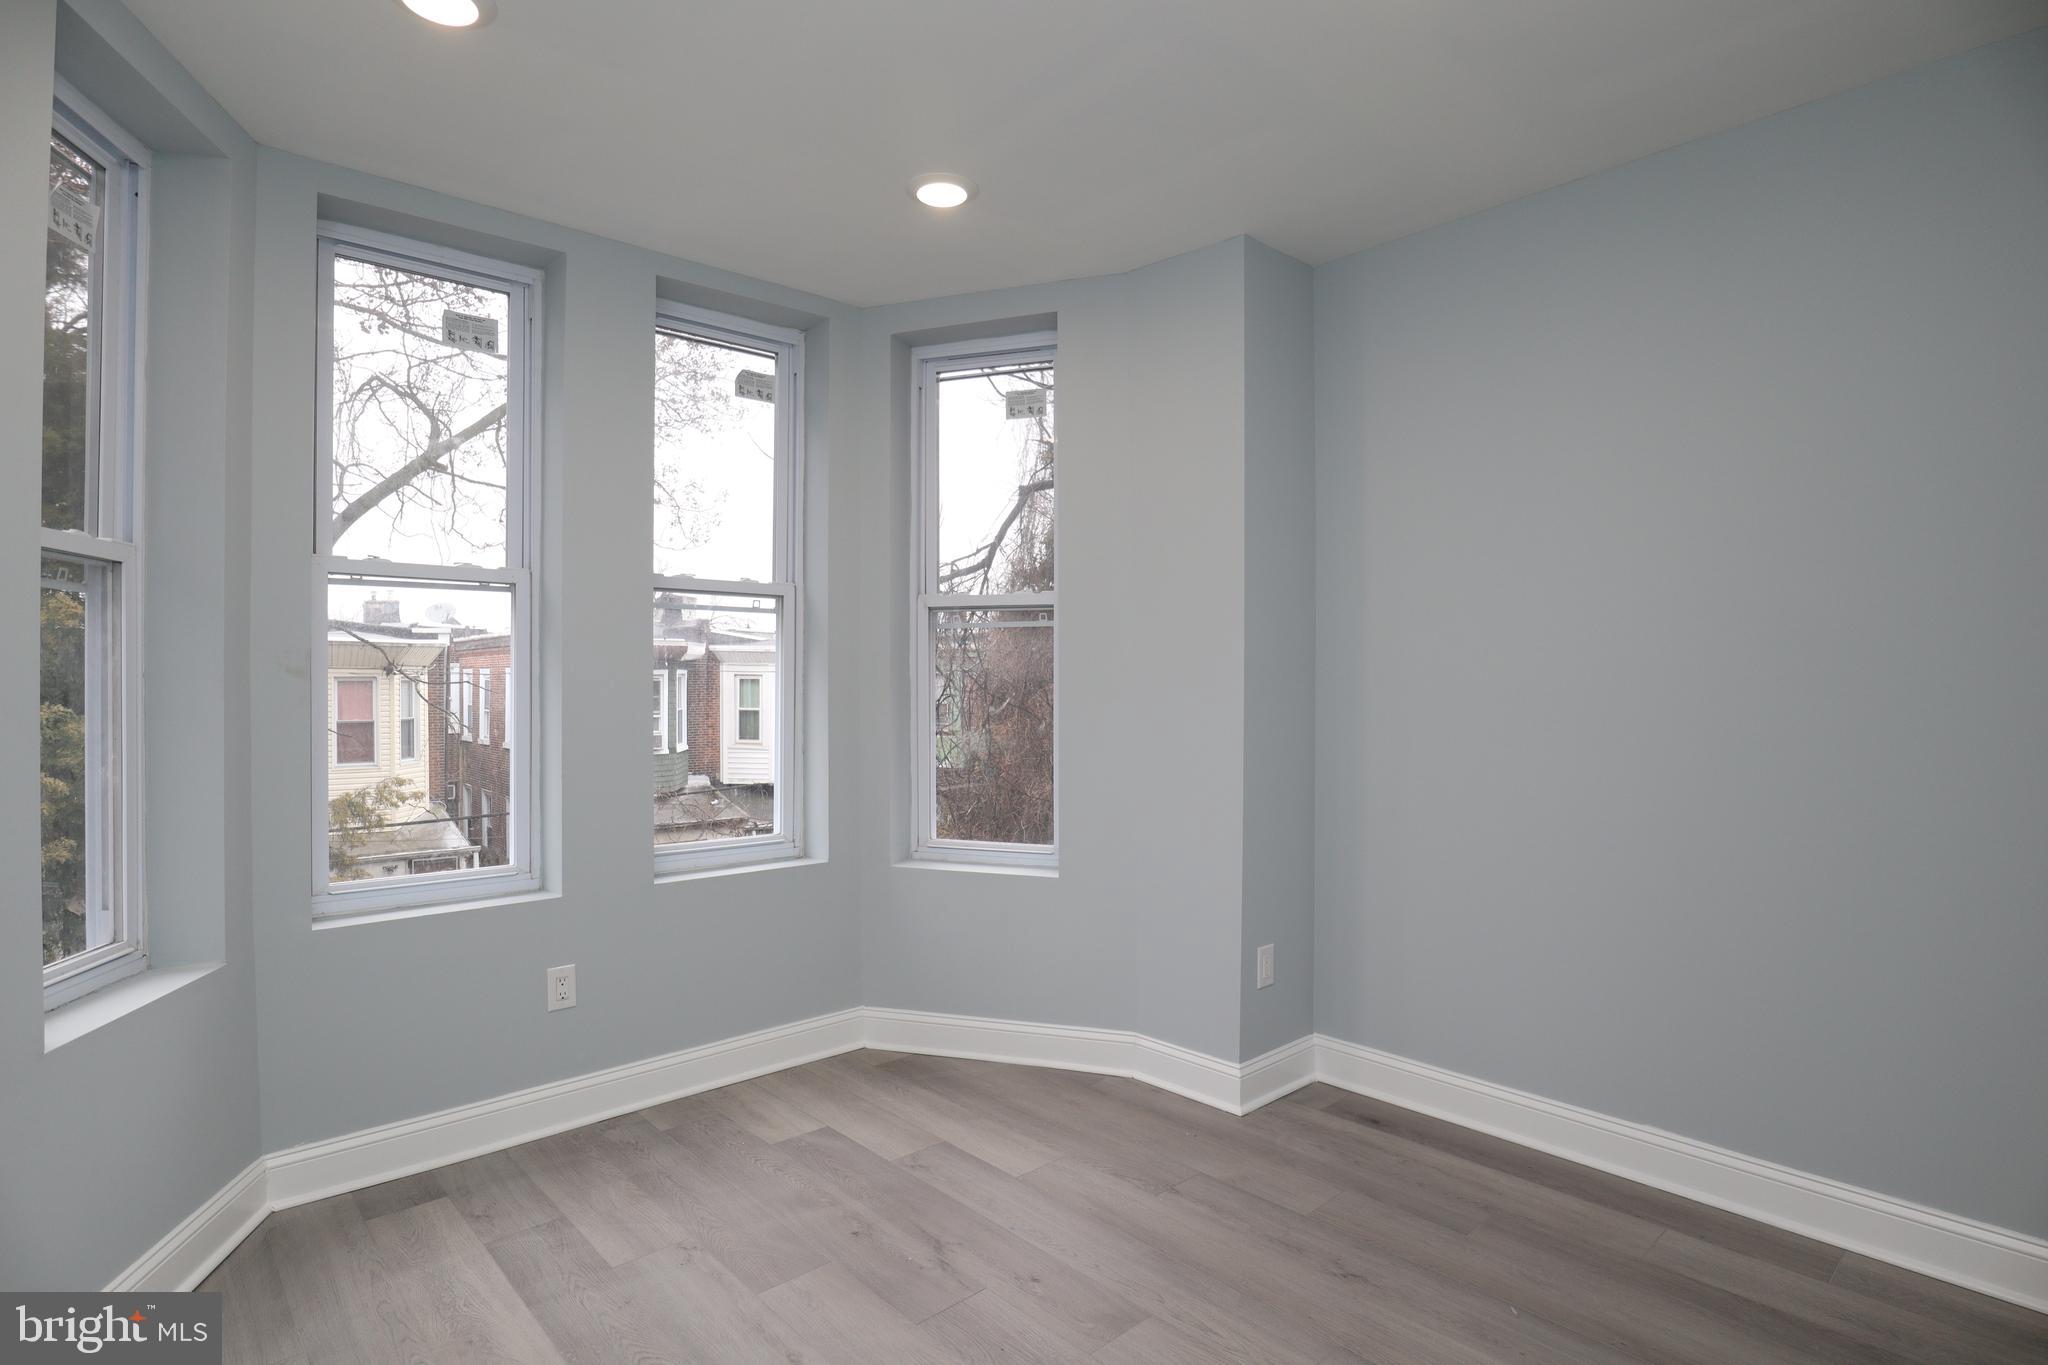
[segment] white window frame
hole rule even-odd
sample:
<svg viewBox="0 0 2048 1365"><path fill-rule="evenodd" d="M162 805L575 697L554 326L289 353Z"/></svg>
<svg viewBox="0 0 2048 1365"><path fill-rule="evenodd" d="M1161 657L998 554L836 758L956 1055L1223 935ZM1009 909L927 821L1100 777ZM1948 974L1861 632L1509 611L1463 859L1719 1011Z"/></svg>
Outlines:
<svg viewBox="0 0 2048 1365"><path fill-rule="evenodd" d="M733 703L734 731L732 741L733 745L754 748L766 747L766 731L761 721L765 719L765 700L762 695L765 674L757 673L734 673L733 678L734 686ZM741 734L739 723L740 716L749 710L757 714L757 736L751 740ZM755 682L756 688L757 704L751 707L741 704L740 684L748 681Z"/></svg>
<svg viewBox="0 0 2048 1365"><path fill-rule="evenodd" d="M689 676L686 663L680 662L674 665L673 712L673 722L670 737L672 744L672 752L681 753L689 750L689 727L687 711L689 688Z"/></svg>
<svg viewBox="0 0 2048 1365"><path fill-rule="evenodd" d="M477 702L476 706L478 745L488 747L492 742L492 735L490 714L493 668L483 667L477 673Z"/></svg>
<svg viewBox="0 0 2048 1365"><path fill-rule="evenodd" d="M939 384L942 374L997 365L1058 364L1056 332L1039 332L998 338L924 346L912 350L912 487L913 557L911 580L910 695L912 699L911 856L915 860L1057 870L1059 848L1059 669L1057 593L980 594L939 591ZM1044 610L1053 618L1045 628L1054 631L1054 840L1042 846L938 838L937 819L932 623L940 610ZM1055 485L1054 533L1057 544L1060 501Z"/></svg>
<svg viewBox="0 0 2048 1365"><path fill-rule="evenodd" d="M800 331L662 300L655 308L655 330L684 334L714 343L773 355L776 365L776 416L772 581L724 580L681 575L653 575L651 591L736 596L760 600L776 617L776 675L781 679L775 703L775 834L653 846L656 876L802 857L803 850L802 750L800 729L803 628L802 490L804 486L804 335ZM648 452L650 482L654 452Z"/></svg>
<svg viewBox="0 0 2048 1365"><path fill-rule="evenodd" d="M102 167L107 185L97 232L99 259L93 299L99 310L88 346L98 402L88 411L88 498L95 505L97 525L87 531L40 529L40 549L100 569L97 593L88 585L88 616L94 618L86 657L100 659L103 677L88 704L87 804L100 818L88 825L87 884L89 914L103 918L110 941L42 967L43 1007L49 1010L148 967L147 917L142 870L143 826L142 664L144 563L143 423L150 169L151 152L61 77L56 78L51 129Z"/></svg>
<svg viewBox="0 0 2048 1365"><path fill-rule="evenodd" d="M417 762L419 758L420 698L418 684L402 674L397 677L397 731L396 762L401 763Z"/></svg>
<svg viewBox="0 0 2048 1365"><path fill-rule="evenodd" d="M652 682L656 692L654 700L654 719L658 728L649 731L653 742L652 753L660 755L669 753L669 737L670 733L669 712L670 691L668 681L668 669L655 667L652 671Z"/></svg>
<svg viewBox="0 0 2048 1365"><path fill-rule="evenodd" d="M330 717L331 733L329 758L335 768L346 769L373 770L380 766L381 694L377 676L331 675ZM367 683L370 688L370 724L372 728L371 758L365 762L344 762L340 757L340 736L339 697L342 686L351 683Z"/></svg>
<svg viewBox="0 0 2048 1365"><path fill-rule="evenodd" d="M510 809L502 814L508 836L506 865L339 883L329 882L327 780L324 760L315 764L310 816L312 912L316 920L450 906L524 895L543 887L540 837L546 815L541 806L541 692L536 674L542 623L535 584L540 570L544 349L544 272L532 268L404 237L325 220L317 224L316 378L313 591L315 676L326 673L326 599L330 576L368 587L416 586L425 580L511 589L510 673L530 679L519 691L520 709L506 709ZM332 295L336 252L349 257L454 279L508 294L508 403L505 567L497 568L352 559L334 554L332 524ZM456 687L458 669L447 666L449 689Z"/></svg>

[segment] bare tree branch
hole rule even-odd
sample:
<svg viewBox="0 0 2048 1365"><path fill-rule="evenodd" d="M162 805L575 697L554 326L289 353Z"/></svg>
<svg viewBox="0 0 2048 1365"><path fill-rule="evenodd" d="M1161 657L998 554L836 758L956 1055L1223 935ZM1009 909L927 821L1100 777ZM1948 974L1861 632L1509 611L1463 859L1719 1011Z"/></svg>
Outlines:
<svg viewBox="0 0 2048 1365"><path fill-rule="evenodd" d="M1050 478L1020 485L1015 500L988 543L980 551L942 568L938 579L943 584L989 572L993 567L996 556L1011 528L1026 509L1030 498L1037 493L1050 490L1055 486Z"/></svg>
<svg viewBox="0 0 2048 1365"><path fill-rule="evenodd" d="M337 538L387 497L410 484L423 473L442 467L442 461L455 450L503 421L507 412L507 404L500 403L462 428L444 438L430 442L419 454L398 467L352 501L335 516L334 533Z"/></svg>

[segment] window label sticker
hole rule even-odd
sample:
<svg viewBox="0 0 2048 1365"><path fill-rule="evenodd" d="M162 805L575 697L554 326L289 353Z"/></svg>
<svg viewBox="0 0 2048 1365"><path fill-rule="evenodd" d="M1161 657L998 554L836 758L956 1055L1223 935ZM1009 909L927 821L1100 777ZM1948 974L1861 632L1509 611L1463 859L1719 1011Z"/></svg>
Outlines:
<svg viewBox="0 0 2048 1365"><path fill-rule="evenodd" d="M735 383L735 393L737 397L772 403L776 396L775 391L776 379L774 375L748 370L738 372Z"/></svg>
<svg viewBox="0 0 2048 1365"><path fill-rule="evenodd" d="M54 188L49 195L49 229L89 253L94 249L99 211L97 205L67 190Z"/></svg>
<svg viewBox="0 0 2048 1365"><path fill-rule="evenodd" d="M462 349L482 352L495 355L499 353L499 325L495 318L444 310L442 319L443 339L446 343Z"/></svg>
<svg viewBox="0 0 2048 1365"><path fill-rule="evenodd" d="M1051 392L1049 388L1032 388L1005 392L1006 416L1008 420L1026 420L1042 418L1047 415Z"/></svg>

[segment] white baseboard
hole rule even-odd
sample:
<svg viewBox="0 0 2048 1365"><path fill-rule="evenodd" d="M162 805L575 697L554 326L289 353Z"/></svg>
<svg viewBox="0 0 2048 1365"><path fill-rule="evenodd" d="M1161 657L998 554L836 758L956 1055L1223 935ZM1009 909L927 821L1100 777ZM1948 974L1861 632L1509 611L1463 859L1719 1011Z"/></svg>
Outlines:
<svg viewBox="0 0 2048 1365"><path fill-rule="evenodd" d="M200 1282L269 1211L375 1184L862 1046L1128 1076L1235 1114L1245 1114L1315 1079L1365 1094L2038 1310L2048 1312L2048 1242L1327 1036L1307 1036L1240 1064L1132 1032L869 1007L845 1010L274 1153L253 1164L122 1273L108 1289L188 1289Z"/></svg>
<svg viewBox="0 0 2048 1365"><path fill-rule="evenodd" d="M260 1222L270 1210L267 1193L267 1161L259 1157L107 1285L108 1292L128 1292L146 1289L188 1290L197 1286Z"/></svg>
<svg viewBox="0 0 2048 1365"><path fill-rule="evenodd" d="M269 1205L277 1210L434 1168L675 1099L863 1046L862 1012L857 1008L764 1030L273 1153L269 1158Z"/></svg>
<svg viewBox="0 0 2048 1365"><path fill-rule="evenodd" d="M1032 1065L1131 1077L1239 1116L1313 1080L1312 1038L1304 1037L1249 1062L1235 1063L1128 1030L1098 1029L874 1007L867 1008L867 1045L879 1049Z"/></svg>
<svg viewBox="0 0 2048 1365"><path fill-rule="evenodd" d="M269 1212L405 1176L702 1091L863 1046L863 1012L857 1008L783 1025L274 1153L257 1161L107 1286L111 1292L144 1289L189 1290L202 1281Z"/></svg>
<svg viewBox="0 0 2048 1365"><path fill-rule="evenodd" d="M1248 1113L1305 1086L1317 1078L1317 1055L1314 1036L1305 1036L1241 1064L1239 1113Z"/></svg>
<svg viewBox="0 0 2048 1365"><path fill-rule="evenodd" d="M1591 1111L1320 1034L1315 1040L1317 1079L1635 1181L2039 1311L2048 1312L2048 1241L2022 1234L1748 1156L1655 1128Z"/></svg>

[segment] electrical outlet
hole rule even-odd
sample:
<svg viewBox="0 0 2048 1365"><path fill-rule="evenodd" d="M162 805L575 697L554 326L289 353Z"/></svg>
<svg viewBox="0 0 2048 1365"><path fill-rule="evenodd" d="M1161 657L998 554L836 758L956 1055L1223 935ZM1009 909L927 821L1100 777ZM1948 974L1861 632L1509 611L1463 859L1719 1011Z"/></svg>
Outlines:
<svg viewBox="0 0 2048 1365"><path fill-rule="evenodd" d="M546 976L546 1009L552 1011L574 1007L576 1003L576 981L574 963L548 969Z"/></svg>
<svg viewBox="0 0 2048 1365"><path fill-rule="evenodd" d="M1274 957L1274 944L1261 945L1257 950L1256 965L1256 987L1261 989L1272 986L1275 980Z"/></svg>

